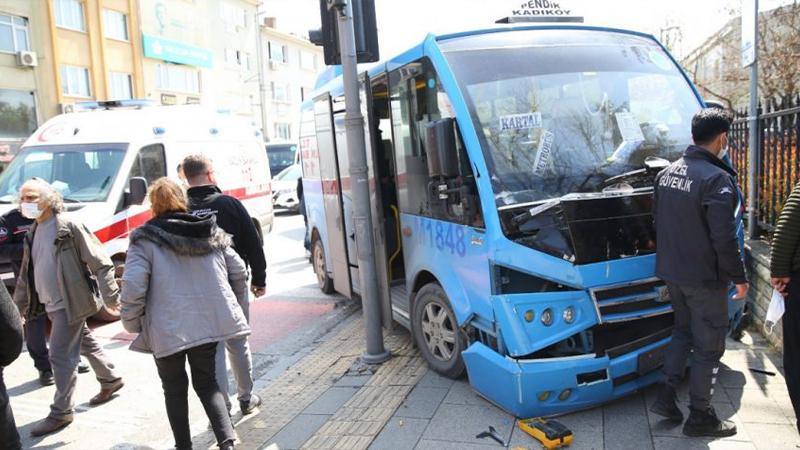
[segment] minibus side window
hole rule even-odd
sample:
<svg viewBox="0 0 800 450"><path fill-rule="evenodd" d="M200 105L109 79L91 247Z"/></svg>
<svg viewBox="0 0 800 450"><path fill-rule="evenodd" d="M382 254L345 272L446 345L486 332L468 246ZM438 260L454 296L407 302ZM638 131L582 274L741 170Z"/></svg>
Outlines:
<svg viewBox="0 0 800 450"><path fill-rule="evenodd" d="M398 185L398 203L402 212L465 224L479 228L484 227L474 174L458 130L457 142L461 175L447 181L448 188L452 193L447 200L440 199L436 188L440 185L429 177L426 143L426 125L437 120L454 117L453 108L446 93L440 84L433 65L425 58L390 72L391 106Z"/></svg>

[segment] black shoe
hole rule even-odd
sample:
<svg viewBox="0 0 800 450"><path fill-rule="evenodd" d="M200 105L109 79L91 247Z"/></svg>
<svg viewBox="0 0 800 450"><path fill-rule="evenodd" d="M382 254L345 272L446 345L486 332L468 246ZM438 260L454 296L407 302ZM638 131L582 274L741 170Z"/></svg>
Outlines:
<svg viewBox="0 0 800 450"><path fill-rule="evenodd" d="M91 370L88 364L82 361L80 362L79 362L77 370L79 374L82 374L87 373Z"/></svg>
<svg viewBox="0 0 800 450"><path fill-rule="evenodd" d="M53 385L54 383L54 379L53 374L51 370L48 370L44 371L39 371L39 381L42 386L46 386Z"/></svg>
<svg viewBox="0 0 800 450"><path fill-rule="evenodd" d="M246 415L250 414L255 411L255 409L259 407L262 403L261 399L257 394L252 394L250 399L248 402L240 401L240 407L242 415Z"/></svg>
<svg viewBox="0 0 800 450"><path fill-rule="evenodd" d="M683 415L676 403L676 399L677 397L674 388L664 385L661 389L658 397L654 403L650 408L650 411L664 417L670 421L679 422L683 422Z"/></svg>
<svg viewBox="0 0 800 450"><path fill-rule="evenodd" d="M736 425L731 421L719 419L713 407L709 407L706 411L701 411L690 408L690 414L683 428L683 434L692 437L727 437L735 435L737 431Z"/></svg>

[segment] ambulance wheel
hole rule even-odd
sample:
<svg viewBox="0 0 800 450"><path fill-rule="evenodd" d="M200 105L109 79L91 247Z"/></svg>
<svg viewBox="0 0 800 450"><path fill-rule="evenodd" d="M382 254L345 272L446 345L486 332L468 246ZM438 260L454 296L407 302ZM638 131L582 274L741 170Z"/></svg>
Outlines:
<svg viewBox="0 0 800 450"><path fill-rule="evenodd" d="M120 306L113 307L113 308L103 304L102 308L92 318L105 322L112 322L120 319ZM120 259L113 259L113 263L115 267L115 279L121 288L120 282L124 271L124 260Z"/></svg>
<svg viewBox="0 0 800 450"><path fill-rule="evenodd" d="M312 262L314 271L317 277L318 286L324 294L332 294L334 291L333 281L327 272L325 260L325 253L323 245L320 239L316 238L312 245Z"/></svg>
<svg viewBox="0 0 800 450"><path fill-rule="evenodd" d="M435 371L449 378L457 379L464 375L465 367L461 353L466 348L466 342L458 327L455 317L444 290L437 283L429 283L421 288L415 297L412 315L412 329L415 342L430 367Z"/></svg>

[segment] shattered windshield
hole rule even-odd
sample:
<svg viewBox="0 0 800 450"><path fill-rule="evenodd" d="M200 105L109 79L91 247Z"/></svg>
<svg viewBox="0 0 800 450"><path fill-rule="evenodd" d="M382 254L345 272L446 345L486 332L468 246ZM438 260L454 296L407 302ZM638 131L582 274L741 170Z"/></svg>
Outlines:
<svg viewBox="0 0 800 450"><path fill-rule="evenodd" d="M462 87L486 157L498 206L538 202L570 194L604 192L610 178L643 168L649 156L674 161L691 142L691 117L700 107L699 100L668 55L652 39L619 33L581 30L521 30L468 37L443 42L442 48Z"/></svg>

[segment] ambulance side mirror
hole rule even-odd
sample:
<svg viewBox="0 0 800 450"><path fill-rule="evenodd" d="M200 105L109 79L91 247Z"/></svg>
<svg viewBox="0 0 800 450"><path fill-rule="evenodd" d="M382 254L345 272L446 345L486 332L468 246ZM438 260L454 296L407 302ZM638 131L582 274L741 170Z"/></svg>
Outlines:
<svg viewBox="0 0 800 450"><path fill-rule="evenodd" d="M126 192L126 204L127 206L143 204L147 194L148 185L146 179L142 177L130 177L128 192Z"/></svg>
<svg viewBox="0 0 800 450"><path fill-rule="evenodd" d="M426 124L426 151L428 155L428 168L429 176L433 178L436 177L451 178L459 176L459 166L458 153L456 141L456 123L454 118L446 118Z"/></svg>

